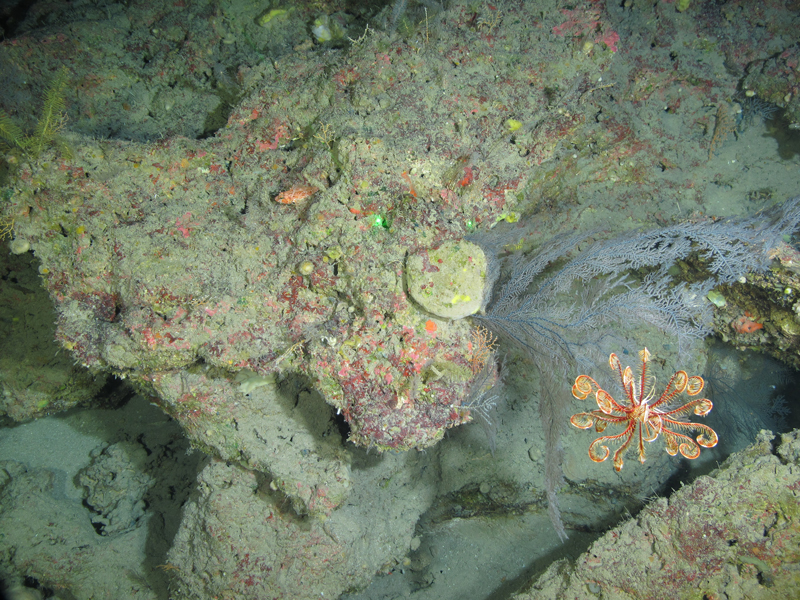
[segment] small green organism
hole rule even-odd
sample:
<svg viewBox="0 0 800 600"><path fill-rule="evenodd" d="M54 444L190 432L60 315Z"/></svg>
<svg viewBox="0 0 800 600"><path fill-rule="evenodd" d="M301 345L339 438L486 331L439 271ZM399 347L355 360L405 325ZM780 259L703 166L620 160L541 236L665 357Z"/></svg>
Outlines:
<svg viewBox="0 0 800 600"><path fill-rule="evenodd" d="M727 304L726 300L723 294L715 290L711 290L707 295L708 300L716 306L720 308L724 308Z"/></svg>
<svg viewBox="0 0 800 600"><path fill-rule="evenodd" d="M0 110L0 140L13 149L20 149L28 158L36 160L47 147L53 145L65 156L70 156L71 152L65 140L59 137L59 133L63 128L66 121L66 109L64 94L68 81L69 70L63 66L44 94L42 113L33 134L26 135L4 110Z"/></svg>
<svg viewBox="0 0 800 600"><path fill-rule="evenodd" d="M267 10L258 17L257 17L255 21L258 26L264 27L277 18L280 20L288 14L289 10L279 8Z"/></svg>
<svg viewBox="0 0 800 600"><path fill-rule="evenodd" d="M328 260L333 261L337 261L344 255L342 250L339 246L335 246L328 249L325 253L325 257L322 259L327 262Z"/></svg>
<svg viewBox="0 0 800 600"><path fill-rule="evenodd" d="M371 225L373 229L377 229L382 228L386 230L390 229L390 224L388 220L383 215L377 214L370 215L368 221Z"/></svg>
<svg viewBox="0 0 800 600"><path fill-rule="evenodd" d="M513 133L522 127L523 123L522 122L512 118L509 118L505 123L509 131Z"/></svg>
<svg viewBox="0 0 800 600"><path fill-rule="evenodd" d="M678 0L676 4L676 10L679 12L683 12L688 9L688 8L690 4L690 0Z"/></svg>
<svg viewBox="0 0 800 600"><path fill-rule="evenodd" d="M21 129L15 124L4 110L0 109L0 138L4 141L7 146L23 148L24 137L25 137Z"/></svg>

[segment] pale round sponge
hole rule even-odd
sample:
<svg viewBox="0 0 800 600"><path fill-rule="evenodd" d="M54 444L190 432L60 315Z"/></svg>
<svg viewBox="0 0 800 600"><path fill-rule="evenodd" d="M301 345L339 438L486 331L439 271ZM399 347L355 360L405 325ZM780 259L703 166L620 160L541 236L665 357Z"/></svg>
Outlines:
<svg viewBox="0 0 800 600"><path fill-rule="evenodd" d="M409 294L423 309L434 315L449 319L460 319L475 313L480 309L484 298L487 262L485 254L478 245L465 241L448 241L436 248L422 250L408 257L406 265L406 282Z"/></svg>
<svg viewBox="0 0 800 600"><path fill-rule="evenodd" d="M18 255L26 253L30 250L30 244L27 240L16 238L10 242L10 250L12 254Z"/></svg>

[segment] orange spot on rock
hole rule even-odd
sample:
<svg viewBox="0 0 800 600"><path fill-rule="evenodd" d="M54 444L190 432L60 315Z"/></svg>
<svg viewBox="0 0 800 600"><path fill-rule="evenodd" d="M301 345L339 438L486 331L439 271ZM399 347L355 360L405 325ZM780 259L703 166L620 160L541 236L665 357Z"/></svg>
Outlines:
<svg viewBox="0 0 800 600"><path fill-rule="evenodd" d="M413 183L407 171L404 171L401 175L406 181L408 183L409 187L409 192L414 198L418 198L417 193L413 185Z"/></svg>
<svg viewBox="0 0 800 600"><path fill-rule="evenodd" d="M747 312L745 315L733 321L732 326L737 333L752 333L763 328L763 324L753 321Z"/></svg>
<svg viewBox="0 0 800 600"><path fill-rule="evenodd" d="M316 186L297 185L279 194L275 199L276 202L283 204L294 204L311 196L319 190Z"/></svg>

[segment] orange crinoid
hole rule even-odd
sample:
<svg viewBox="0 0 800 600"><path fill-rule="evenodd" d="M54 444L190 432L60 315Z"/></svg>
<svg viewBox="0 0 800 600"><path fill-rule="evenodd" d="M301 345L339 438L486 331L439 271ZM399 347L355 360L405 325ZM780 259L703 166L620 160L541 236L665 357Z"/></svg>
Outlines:
<svg viewBox="0 0 800 600"><path fill-rule="evenodd" d="M609 359L609 366L619 374L625 399L619 403L593 379L586 375L578 375L572 389L573 396L582 400L594 392L599 410L574 414L570 419L571 424L584 430L594 426L598 433L603 432L609 423L625 425L625 430L620 434L601 437L593 441L589 448L589 457L596 462L604 462L609 456L608 443L620 444L613 457L614 469L619 472L623 466L623 455L636 435L640 463L645 461L645 442L653 442L663 433L667 453L674 457L679 451L685 458L694 459L700 455L701 447L710 448L718 444L718 436L710 427L680 419L691 413L701 416L708 414L714 405L706 398L692 400L675 409L669 409L676 396L684 392L689 396L695 396L701 392L705 381L699 376L688 376L685 371L678 371L672 377L658 399L654 401L655 395L654 377L649 383L645 374L651 353L645 348L638 353L643 363L638 381L634 380L632 369L629 365L623 371L617 355L612 353ZM675 430L699 431L695 440Z"/></svg>

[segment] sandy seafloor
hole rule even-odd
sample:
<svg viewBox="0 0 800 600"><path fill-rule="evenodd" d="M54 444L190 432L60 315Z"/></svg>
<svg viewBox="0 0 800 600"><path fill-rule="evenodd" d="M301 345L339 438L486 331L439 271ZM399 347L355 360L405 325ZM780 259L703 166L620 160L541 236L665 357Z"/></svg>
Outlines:
<svg viewBox="0 0 800 600"><path fill-rule="evenodd" d="M422 451L380 453L341 443L354 470L367 474L381 461L402 464L419 484L403 488L425 497L422 511L396 530L402 539L375 571L370 583L358 578L358 589L341 590L346 600L508 599L558 559L577 559L596 539L654 499L712 471L730 455L754 442L761 428L785 433L797 425L795 372L737 338L735 345L721 333L691 365L653 341L674 368L714 377L720 391L707 423L718 429L722 442L695 461L672 459L655 447L641 466L631 454L619 476L608 462L594 465L585 454L591 434L571 429L563 434L565 486L560 495L569 541L561 542L550 524L541 487L544 455L534 382L524 362L509 357L494 419L496 452L479 424L450 428L439 443ZM680 14L673 3L632 1L610 7L601 2L541 4L543 24L576 9L589 14L590 33L568 40L554 33L543 38L553 56L569 55L563 66L587 70L585 60L594 61L593 80L599 91L619 94L591 115L593 129L603 130L603 122L626 122L639 143L657 147L665 162L654 164L633 151L607 162L614 149L595 138L559 133L558 143L543 153L541 181L532 184L517 213L561 227L624 229L623 220L643 228L700 216L742 216L800 194L800 134L784 111L797 104L799 73L796 60L793 82L787 81L785 106L771 105L709 151L719 103L745 102L737 81L746 79L747 60L729 54L725 38L742 44L752 27L753 61L770 58L792 44L773 18L798 20L798 3L768 3L756 17L748 14L750 2L693 2ZM90 398L68 411L17 422L6 416L0 434L3 498L0 514L0 569L13 589L10 598L197 598L171 583L176 567L168 554L199 471L216 460L191 447L180 426L148 398L99 372ZM66 123L80 136L154 143L161 137L199 138L214 131L222 103L236 104L244 96L224 88L222 74L294 54L343 56L348 43L320 45L311 30L319 15L351 15L350 25L369 22L388 48L407 43L445 69L457 59L424 52L424 43L434 34L445 47L454 24L501 44L528 31L514 16L519 8L513 1L489 4L445 3L446 10L412 1L384 7L377 3L355 8L342 3L181 3L187 29L205 22L195 41L218 73L215 86L163 86L132 75L135 61L108 38L82 38L84 51L96 43L97 61L124 61L126 82L112 92L100 85L97 97ZM70 60L57 49L58 36L77 36L76 24L90 20L96 28L125 23L142 45L149 34L172 44L183 35L176 23L170 32L162 22L170 4L33 3L28 11L3 3L6 34L0 52L3 61L25 61L13 49L43 37L57 61ZM54 317L38 284L38 264L33 254L11 255L3 262L2 352L5 410L11 417L18 388L9 384L19 343L27 331L42 331L30 369L66 368L75 369L66 350L45 337ZM3 107L15 117L39 96L48 79L41 72L38 85L22 79L23 67L15 76L4 72ZM673 48L681 77L642 71L642 54L650 46ZM362 489L355 509L364 520L372 517L371 503L392 502ZM257 22L272 10L291 9L277 31ZM203 49L202 37L214 31L213 45ZM185 69L173 56L162 67ZM451 24L431 34L439 18ZM694 64L703 65L695 81L690 75ZM472 68L493 70L491 59ZM236 54L217 50L223 46L241 48ZM429 101L439 101L433 81ZM217 468L236 468L216 459ZM436 17L424 22L427 7ZM498 120L494 128L514 127Z"/></svg>

